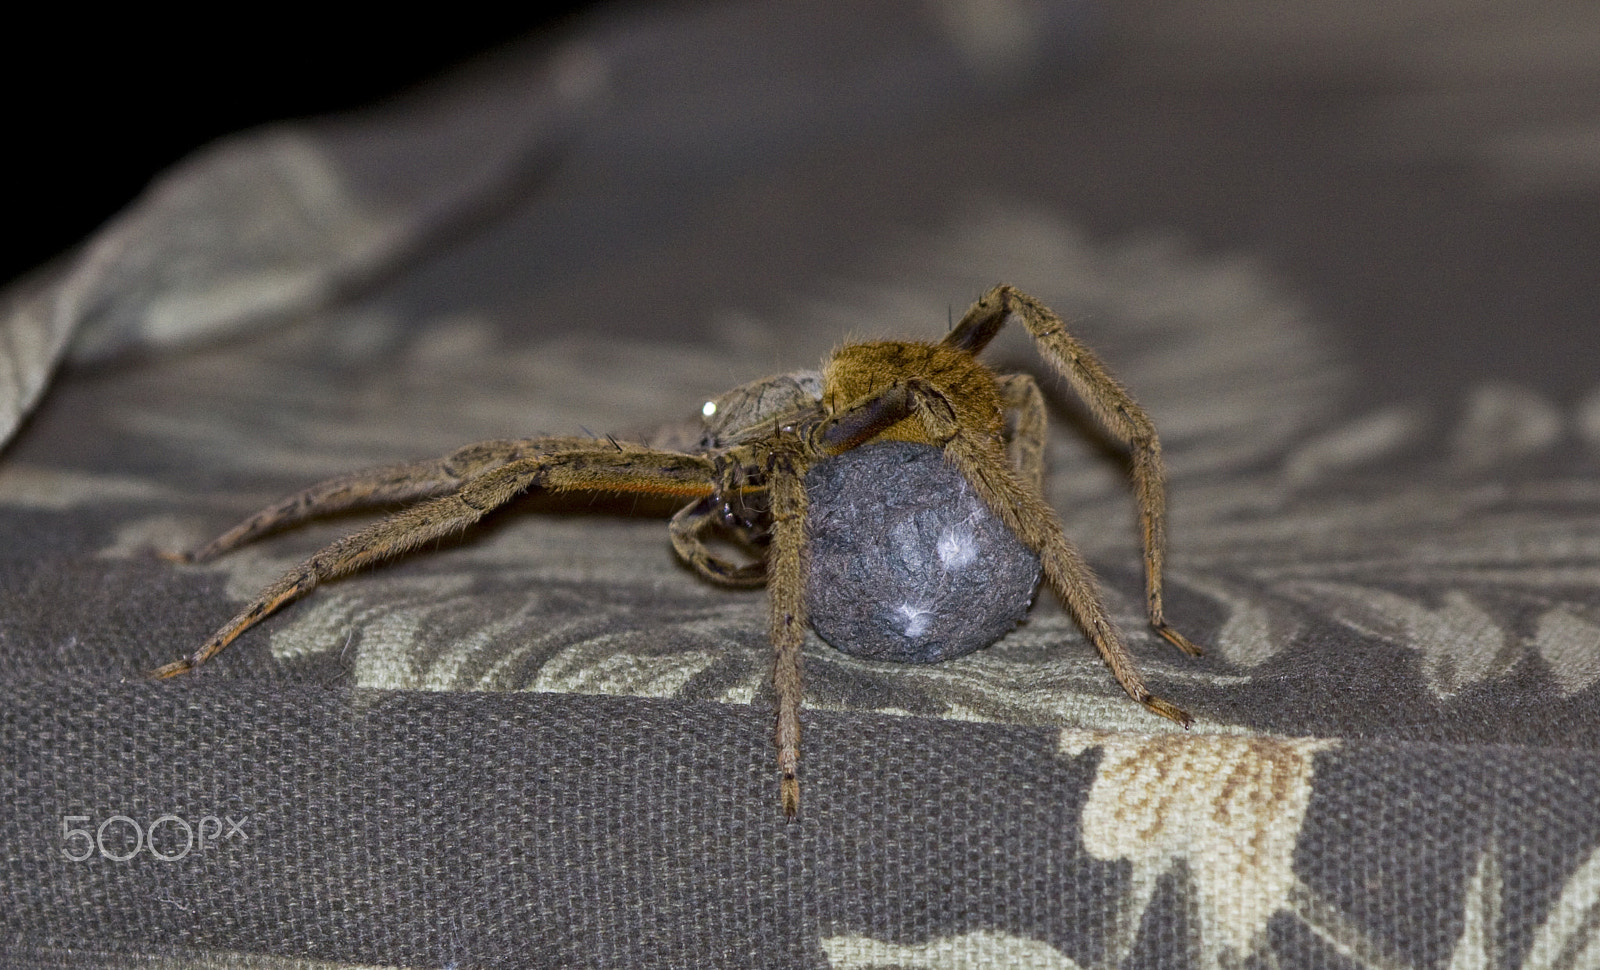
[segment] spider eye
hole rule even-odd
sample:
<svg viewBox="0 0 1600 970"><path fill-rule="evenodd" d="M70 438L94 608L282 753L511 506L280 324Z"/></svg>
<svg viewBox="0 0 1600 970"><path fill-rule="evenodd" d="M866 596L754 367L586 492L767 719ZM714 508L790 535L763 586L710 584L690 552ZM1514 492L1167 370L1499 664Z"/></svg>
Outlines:
<svg viewBox="0 0 1600 970"><path fill-rule="evenodd" d="M717 405L715 401L706 401L703 405L701 411L702 415L707 418L712 417L717 411Z"/></svg>

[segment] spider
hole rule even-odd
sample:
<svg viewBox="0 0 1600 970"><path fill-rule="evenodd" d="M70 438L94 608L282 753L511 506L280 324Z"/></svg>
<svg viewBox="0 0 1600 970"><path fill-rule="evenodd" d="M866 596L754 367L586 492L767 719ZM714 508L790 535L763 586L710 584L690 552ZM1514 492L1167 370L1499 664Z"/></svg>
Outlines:
<svg viewBox="0 0 1600 970"><path fill-rule="evenodd" d="M880 341L846 344L832 353L821 369L776 376L735 388L703 406L699 439L674 450L590 436L481 441L442 458L361 471L315 484L254 514L208 544L173 558L189 562L208 560L279 528L334 511L392 502L416 503L321 550L286 572L191 654L150 673L168 679L204 664L248 628L321 583L457 532L530 489L654 495L688 502L670 519L669 532L677 554L698 573L720 584L769 587L777 752L782 810L792 819L799 809L801 648L807 626L806 471L815 464L874 440L900 440L935 446L1014 533L1040 557L1045 577L1130 697L1155 713L1188 727L1191 715L1148 690L1103 603L1094 577L1042 494L1045 401L1028 375L997 375L975 357L1014 314L1026 326L1044 360L1070 384L1108 430L1130 448L1133 488L1140 515L1149 623L1160 635L1191 656L1202 651L1168 624L1163 611L1162 575L1166 543L1163 468L1156 430L1144 411L1052 310L1012 286L1000 284L982 295L940 342ZM716 530L731 530L765 552L760 561L733 564L710 552L705 539Z"/></svg>

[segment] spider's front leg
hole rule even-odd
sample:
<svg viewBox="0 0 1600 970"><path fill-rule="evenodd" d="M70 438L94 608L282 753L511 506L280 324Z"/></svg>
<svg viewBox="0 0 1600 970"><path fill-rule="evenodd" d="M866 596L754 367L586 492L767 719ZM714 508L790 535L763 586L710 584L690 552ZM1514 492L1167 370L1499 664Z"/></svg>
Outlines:
<svg viewBox="0 0 1600 970"><path fill-rule="evenodd" d="M791 819L797 815L799 806L800 711L802 700L801 650L807 627L805 604L807 573L805 526L808 502L803 481L807 463L799 449L782 443L774 447L770 457L769 490L773 522L772 544L768 557L768 580L771 640L774 650L773 682L776 705L776 740L783 811Z"/></svg>
<svg viewBox="0 0 1600 970"><path fill-rule="evenodd" d="M395 556L461 530L529 489L656 494L696 498L710 494L716 485L711 461L697 456L608 443L598 446L593 439L561 438L515 442L516 448L491 447L454 492L417 504L327 546L282 575L190 655L150 672L158 680L187 672L209 660L242 633L280 607L309 593L319 583ZM251 524L294 502L294 497L251 518L205 549L230 547L222 541L238 534L249 538L269 527L252 528ZM327 494L327 487L314 486L303 494ZM452 457L477 454L471 447ZM359 475L333 482L362 479Z"/></svg>
<svg viewBox="0 0 1600 970"><path fill-rule="evenodd" d="M163 558L184 562L204 562L249 543L263 535L320 516L336 512L435 497L451 491L488 470L509 463L533 451L593 448L592 438L545 438L541 439L493 440L470 444L445 457L367 469L325 480L310 486L258 511L204 546L178 554L163 554Z"/></svg>
<svg viewBox="0 0 1600 970"><path fill-rule="evenodd" d="M804 479L811 455L802 436L775 435L758 445L734 449L716 461L718 491L674 515L670 529L676 551L698 572L717 582L737 586L767 585L769 593L769 638L773 648L773 683L775 703L775 743L779 768L781 805L787 818L796 818L799 808L800 713L803 697L801 662L807 622L805 599L808 576L805 528L808 504ZM741 494L765 491L772 525L765 561L735 566L716 557L705 548L700 534L723 520L729 501L738 501ZM751 485L746 468L762 467L764 484Z"/></svg>

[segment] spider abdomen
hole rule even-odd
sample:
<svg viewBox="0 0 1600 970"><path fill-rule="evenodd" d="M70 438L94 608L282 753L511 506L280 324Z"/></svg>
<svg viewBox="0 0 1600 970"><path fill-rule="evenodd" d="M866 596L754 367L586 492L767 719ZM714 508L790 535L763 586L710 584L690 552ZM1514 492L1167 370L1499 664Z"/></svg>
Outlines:
<svg viewBox="0 0 1600 970"><path fill-rule="evenodd" d="M899 382L914 378L934 388L954 410L958 425L968 434L1001 439L1004 409L994 374L967 351L943 345L911 341L880 341L845 345L835 352L823 368L823 407L830 412L839 411L868 396L882 391ZM895 424L876 436L879 440L900 440L932 445L944 444L931 438L921 421L914 415Z"/></svg>

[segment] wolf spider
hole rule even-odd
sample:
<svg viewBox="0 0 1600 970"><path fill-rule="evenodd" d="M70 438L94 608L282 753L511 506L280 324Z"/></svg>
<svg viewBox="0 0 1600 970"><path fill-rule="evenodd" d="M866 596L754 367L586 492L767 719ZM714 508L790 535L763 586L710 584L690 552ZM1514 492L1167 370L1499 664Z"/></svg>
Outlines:
<svg viewBox="0 0 1600 970"><path fill-rule="evenodd" d="M842 345L817 372L797 372L743 385L704 405L700 439L679 451L592 437L551 437L480 442L442 458L369 470L321 482L264 509L180 560L208 560L273 530L326 512L415 499L419 503L331 544L285 573L190 655L151 672L154 678L170 678L205 663L245 630L323 582L459 531L530 489L655 495L688 500L668 525L675 551L699 573L722 584L769 586L781 803L787 817L798 812L802 644L805 632L807 470L816 463L877 439L901 440L935 446L971 482L977 494L1041 560L1045 576L1128 695L1155 713L1187 726L1191 715L1149 692L1107 612L1087 563L1066 538L1042 491L1045 406L1036 383L1026 375L997 375L975 359L1014 312L1028 329L1044 359L1064 377L1109 431L1131 448L1131 474L1141 522L1149 624L1166 639L1191 656L1202 651L1166 623L1161 578L1166 544L1163 470L1156 430L1145 412L1050 309L1009 285L998 285L982 296L940 342L881 341ZM768 547L763 562L732 564L711 553L704 542L708 531L721 528Z"/></svg>

